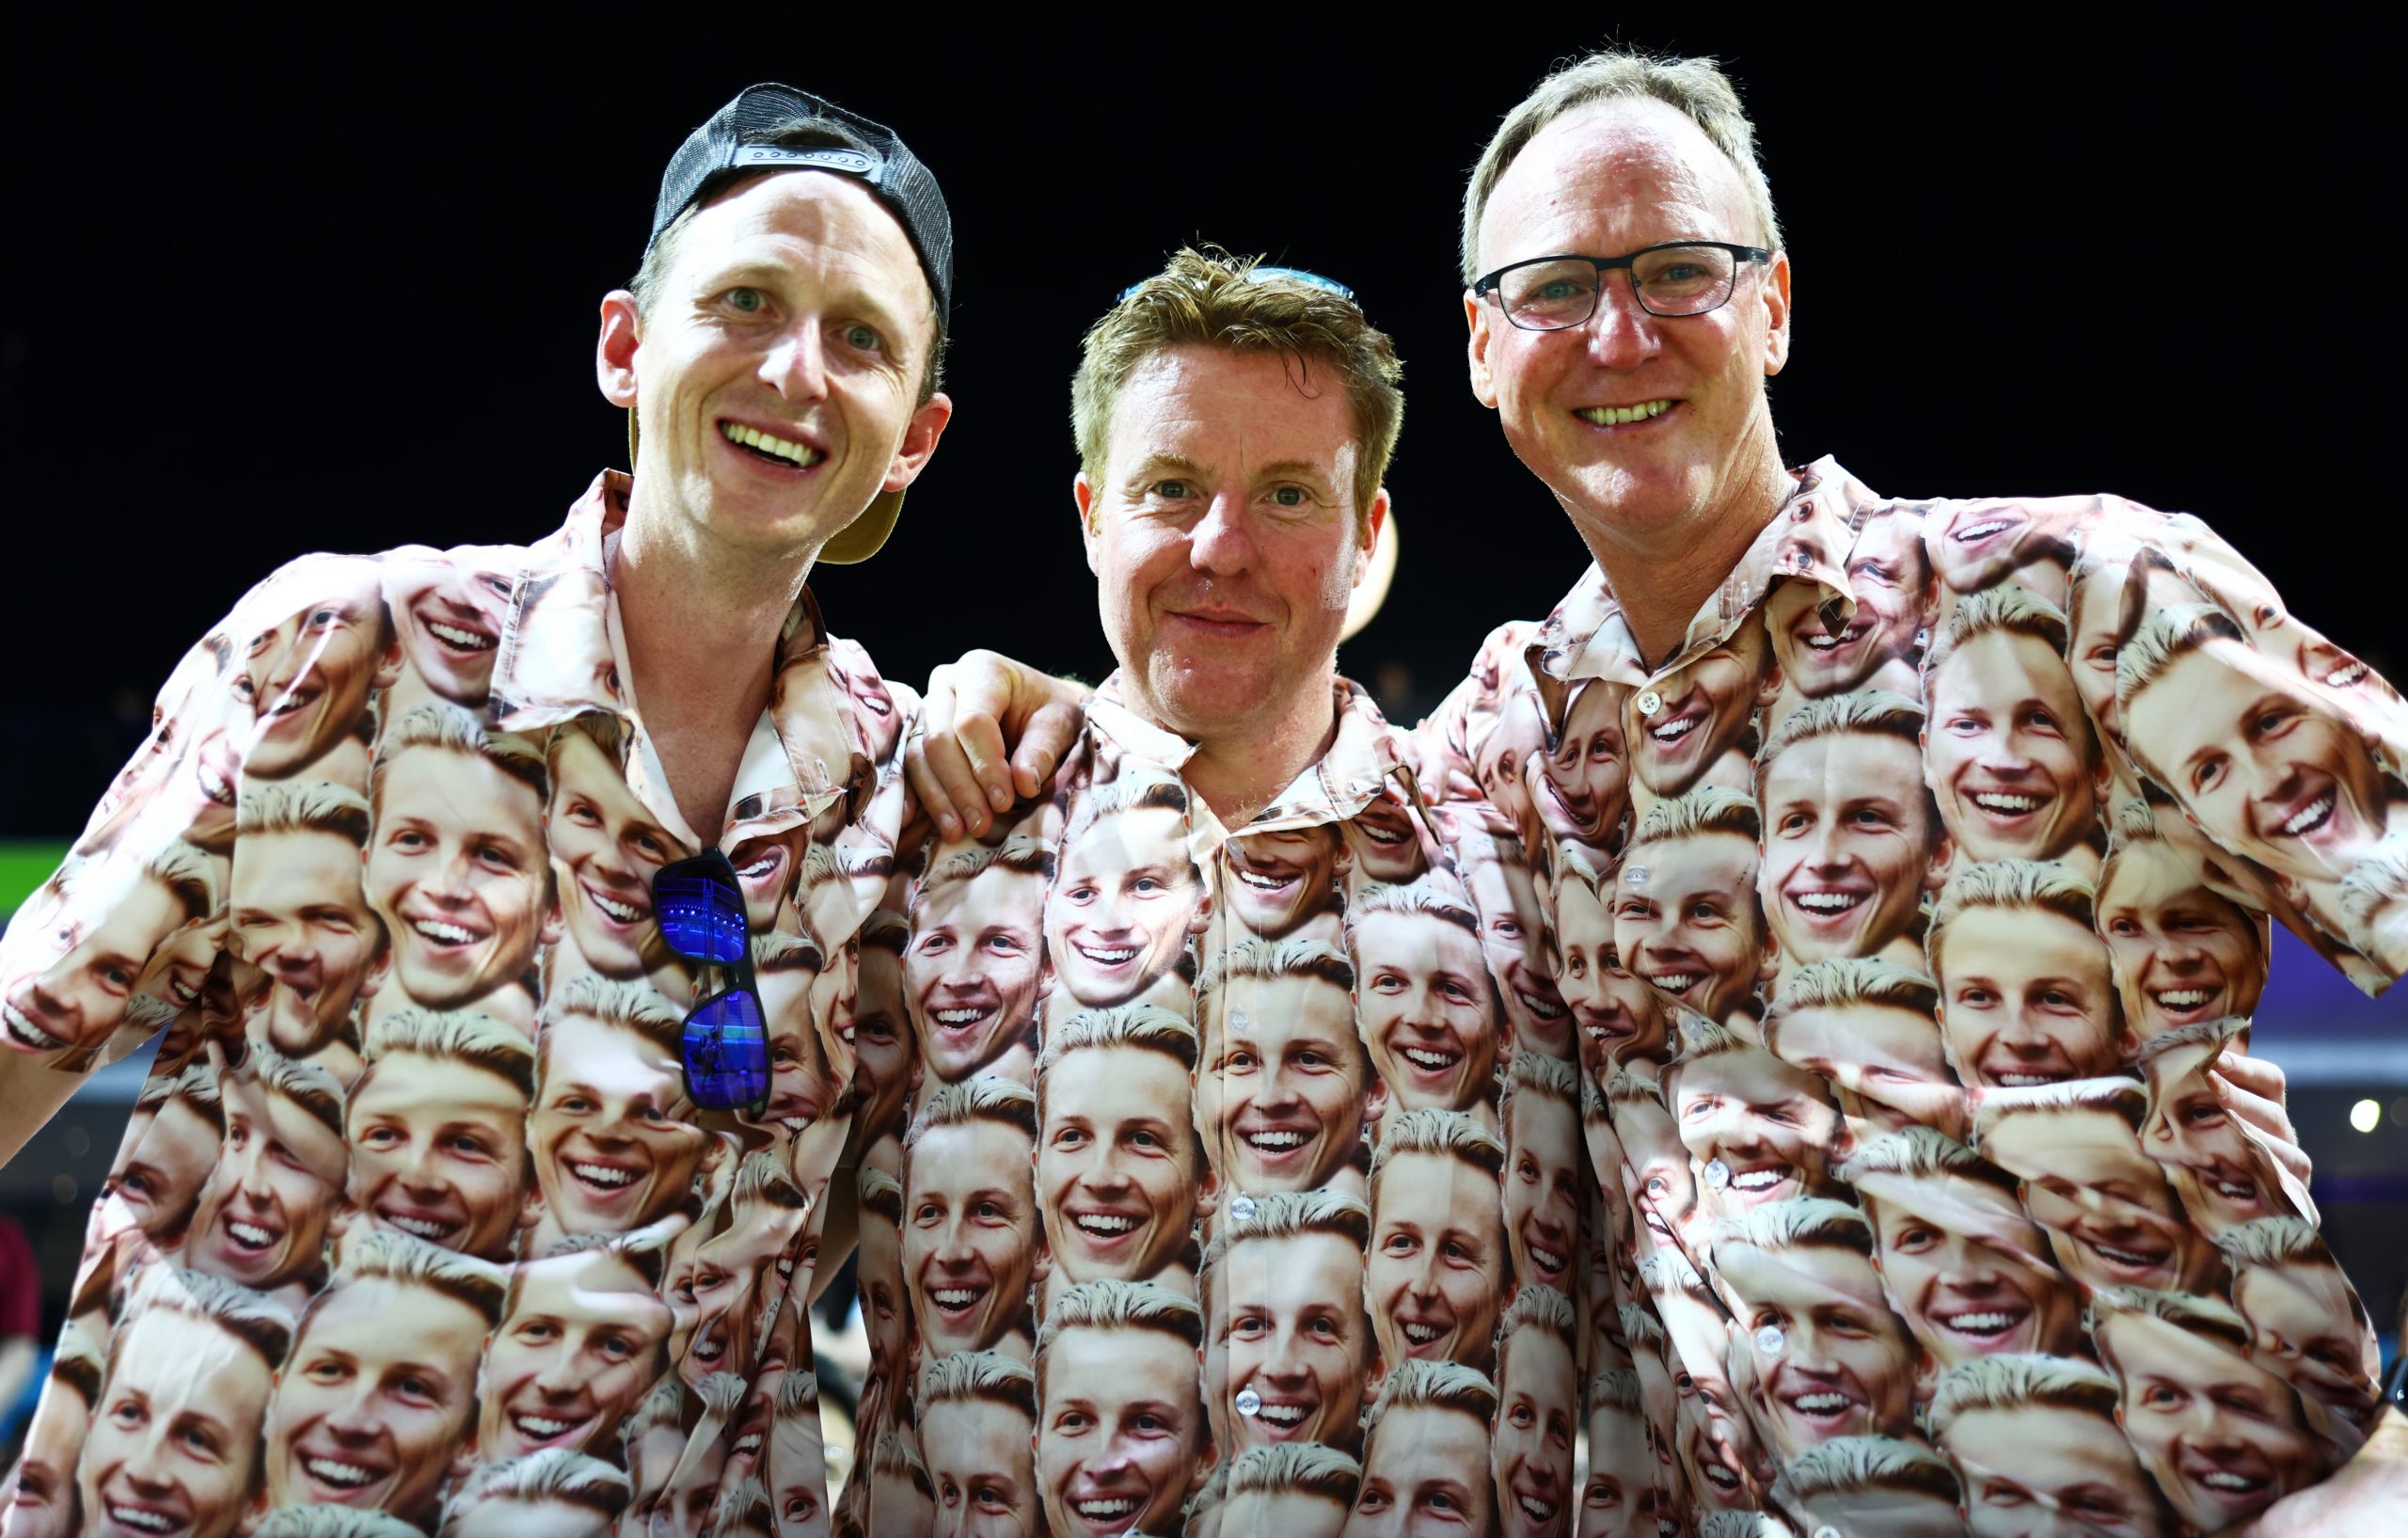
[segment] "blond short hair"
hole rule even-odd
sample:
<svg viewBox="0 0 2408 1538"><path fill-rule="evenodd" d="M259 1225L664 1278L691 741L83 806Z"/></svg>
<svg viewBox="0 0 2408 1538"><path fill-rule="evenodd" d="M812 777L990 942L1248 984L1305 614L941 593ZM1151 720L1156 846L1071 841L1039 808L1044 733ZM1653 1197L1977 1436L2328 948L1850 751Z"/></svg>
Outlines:
<svg viewBox="0 0 2408 1538"><path fill-rule="evenodd" d="M1958 649L1983 635L1998 631L2038 639L2062 658L2067 647L2068 626L2065 612L2021 585L2008 581L1983 590L1956 603L1941 631L1933 638L1924 674L1926 699L1940 669Z"/></svg>
<svg viewBox="0 0 2408 1538"><path fill-rule="evenodd" d="M1345 953L1323 940L1291 939L1281 941L1248 940L1228 945L1207 965L1195 989L1199 997L1219 991L1231 979L1245 978L1266 980L1291 977L1317 979L1351 992L1354 983L1354 971Z"/></svg>
<svg viewBox="0 0 2408 1538"><path fill-rule="evenodd" d="M1846 734L1886 736L1902 740L1920 753L1920 738L1927 716L1921 703L1891 690L1870 690L1811 700L1792 710L1769 735L1756 756L1756 783L1760 794L1764 773L1781 753L1798 743Z"/></svg>
<svg viewBox="0 0 2408 1538"><path fill-rule="evenodd" d="M2121 1380L2121 1371L2103 1327L2115 1318L2146 1316L2161 1320L2199 1340L2226 1347L2238 1354L2246 1354L2254 1339L2251 1326L2238 1309L2221 1299L2131 1286L2112 1286L2094 1290L2086 1305L2084 1326L2103 1364Z"/></svg>
<svg viewBox="0 0 2408 1538"><path fill-rule="evenodd" d="M468 1510L491 1500L515 1500L530 1504L555 1500L589 1510L614 1523L631 1498L632 1487L627 1474L605 1462L565 1447L553 1447L504 1462L482 1465L471 1472L443 1507L446 1529Z"/></svg>
<svg viewBox="0 0 2408 1538"><path fill-rule="evenodd" d="M1080 1051L1121 1047L1151 1051L1173 1059L1192 1073L1200 1055L1196 1029L1189 1022L1168 1010L1146 1004L1125 1004L1114 1007L1081 1010L1048 1027L1040 1058L1038 1092L1041 1107L1045 1073L1068 1054Z"/></svg>
<svg viewBox="0 0 2408 1538"><path fill-rule="evenodd" d="M1507 1360L1513 1343L1524 1330L1540 1330L1554 1337L1569 1349L1573 1347L1577 1324L1576 1308L1571 1299L1558 1289L1531 1283L1521 1287L1501 1315L1495 1335L1497 1379L1501 1383L1507 1372Z"/></svg>
<svg viewBox="0 0 2408 1538"><path fill-rule="evenodd" d="M2035 1406L2068 1410L2112 1420L2119 1396L2110 1373L2090 1361L2036 1354L2007 1353L1984 1356L1947 1368L1939 1376L1927 1418L1933 1435L1943 1439L1957 1418L1979 1411L2013 1411Z"/></svg>
<svg viewBox="0 0 2408 1538"><path fill-rule="evenodd" d="M1354 493L1357 520L1366 519L1385 478L1402 422L1402 368L1389 337L1372 326L1354 300L1321 287L1272 275L1255 276L1260 259L1184 247L1171 257L1162 272L1137 285L1087 331L1072 388L1071 419L1084 473L1091 484L1101 484L1109 465L1112 419L1119 393L1136 368L1155 354L1184 347L1209 347L1244 355L1275 354L1287 359L1291 378L1301 385L1316 362L1331 369L1345 391L1353 417L1359 459Z"/></svg>
<svg viewBox="0 0 2408 1538"><path fill-rule="evenodd" d="M1375 914L1427 915L1455 926L1477 938L1481 930L1474 910L1450 890L1425 877L1412 882L1374 885L1349 905L1347 919L1350 929L1363 919Z"/></svg>
<svg viewBox="0 0 2408 1538"><path fill-rule="evenodd" d="M1384 1173L1394 1159L1412 1154L1449 1156L1493 1179L1501 1174L1507 1151L1501 1139L1469 1114L1443 1109L1422 1108L1396 1113L1383 1126L1377 1150L1371 1161L1368 1190L1371 1203L1376 1208Z"/></svg>
<svg viewBox="0 0 2408 1538"><path fill-rule="evenodd" d="M684 1021L683 1012L655 990L641 982L613 980L587 974L572 978L547 996L539 1012L537 1045L537 1078L542 1081L548 1068L551 1035L548 1027L565 1014L581 1015L599 1023L635 1035L652 1046L672 1054L679 1052Z"/></svg>
<svg viewBox="0 0 2408 1538"><path fill-rule="evenodd" d="M1220 1273L1228 1254L1244 1243L1324 1234L1346 1240L1360 1257L1369 1247L1371 1215L1369 1206L1360 1198L1337 1189L1267 1193L1251 1197L1253 1209L1244 1217L1225 1212L1205 1246L1196 1278L1203 1313L1213 1314Z"/></svg>
<svg viewBox="0 0 2408 1538"><path fill-rule="evenodd" d="M1032 876L1050 881L1055 871L1054 847L1033 837L1015 836L995 847L982 846L958 850L942 858L921 880L911 901L911 912L915 915L930 895L944 886L969 881L993 869Z"/></svg>
<svg viewBox="0 0 2408 1538"><path fill-rule="evenodd" d="M856 1179L858 1205L862 1212L875 1213L899 1229L904 1213L904 1192L900 1181L887 1171L864 1165L860 1167Z"/></svg>
<svg viewBox="0 0 2408 1538"><path fill-rule="evenodd" d="M818 945L808 937L775 929L753 934L751 941L752 959L757 971L800 970L816 974L824 969L825 958Z"/></svg>
<svg viewBox="0 0 2408 1538"><path fill-rule="evenodd" d="M113 1373L122 1344L132 1336L131 1325L149 1312L172 1313L212 1324L251 1348L270 1370L280 1369L296 1335L293 1315L269 1296L215 1275L188 1271L164 1262L143 1267L135 1276L106 1354L104 1378Z"/></svg>
<svg viewBox="0 0 2408 1538"><path fill-rule="evenodd" d="M1056 1297L1038 1333L1034 1362L1034 1387L1041 1402L1053 1347L1064 1333L1076 1329L1149 1331L1167 1336L1190 1350L1201 1349L1205 1316L1210 1308L1155 1282L1109 1278L1072 1284Z"/></svg>
<svg viewBox="0 0 2408 1538"><path fill-rule="evenodd" d="M2300 1266L2318 1265L2337 1268L2339 1263L2313 1223L2293 1215L2277 1215L2255 1219L2230 1228L2216 1237L2215 1243L2235 1273L2260 1266Z"/></svg>
<svg viewBox="0 0 2408 1538"><path fill-rule="evenodd" d="M1976 864L1959 871L1946 882L1934 906L1924 940L1927 965L1934 979L1941 977L1941 958L1945 932L1960 916L1973 910L2028 911L2054 914L2095 935L2093 884L2073 869L2060 863L2008 859Z"/></svg>
<svg viewBox="0 0 2408 1538"><path fill-rule="evenodd" d="M927 1136L937 1129L986 1121L1014 1129L1034 1142L1039 1133L1034 1090L1013 1081L985 1074L939 1087L914 1116L903 1142L908 1175L909 1156Z"/></svg>
<svg viewBox="0 0 2408 1538"><path fill-rule="evenodd" d="M1633 1369L1606 1369L1593 1373L1586 1387L1585 1414L1591 1417L1608 1411L1637 1416L1645 1415L1642 1379Z"/></svg>
<svg viewBox="0 0 2408 1538"><path fill-rule="evenodd" d="M2221 610L2208 603L2165 606L2149 610L2117 655L2117 691L2128 711L2142 691L2163 676L2187 654L2218 640L2247 643L2240 626Z"/></svg>
<svg viewBox="0 0 2408 1538"><path fill-rule="evenodd" d="M1878 1135L1862 1144L1839 1165L1835 1175L1848 1185L1859 1188L1869 1203L1881 1202L1884 1181L1959 1177L1990 1186L2011 1199L2020 1199L2018 1178L1940 1130L1919 1125ZM1868 1204L1868 1218L1877 1211Z"/></svg>
<svg viewBox="0 0 2408 1538"><path fill-rule="evenodd" d="M1812 1196L1791 1197L1716 1219L1712 1229L1711 1247L1718 1252L1725 1245L1743 1246L1768 1252L1798 1248L1830 1248L1848 1250L1870 1259L1874 1248L1872 1228L1861 1211L1838 1200Z"/></svg>
<svg viewBox="0 0 2408 1538"><path fill-rule="evenodd" d="M2123 1075L2065 1081L2040 1086L1984 1090L1975 1112L1973 1146L1978 1150L2001 1120L2017 1114L2056 1115L2097 1112L2117 1117L2137 1135L2147 1114L2148 1093L2142 1082Z"/></svg>
<svg viewBox="0 0 2408 1538"><path fill-rule="evenodd" d="M535 1047L523 1033L480 1011L433 1011L414 1005L402 1007L373 1023L366 1034L365 1054L370 1065L351 1091L354 1099L374 1075L376 1065L390 1054L408 1054L462 1063L508 1081L523 1098L534 1092Z"/></svg>
<svg viewBox="0 0 2408 1538"><path fill-rule="evenodd" d="M1620 101L1659 101L1687 116L1732 165L1747 195L1755 239L1776 250L1783 244L1767 182L1755 148L1754 130L1732 81L1710 57L1673 57L1618 48L1602 50L1554 71L1508 113L1479 159L1465 194L1460 261L1466 288L1480 278L1480 228L1489 199L1508 168L1537 135L1554 121L1588 106Z"/></svg>
<svg viewBox="0 0 2408 1538"><path fill-rule="evenodd" d="M503 773L535 790L540 804L548 799L549 778L545 754L524 737L489 732L470 711L450 702L434 702L416 706L394 719L381 734L368 780L368 801L372 808L381 812L383 788L392 762L403 753L414 748L437 748L483 759Z"/></svg>
<svg viewBox="0 0 2408 1538"><path fill-rule="evenodd" d="M927 1366L921 1376L917 1402L923 1414L939 1404L991 1403L1015 1411L1034 1420L1037 1413L1037 1379L1030 1366L994 1351L965 1351L946 1356Z"/></svg>
<svg viewBox="0 0 2408 1538"><path fill-rule="evenodd" d="M245 1066L263 1089L276 1094L303 1110L338 1137L343 1136L347 1094L341 1081L332 1072L314 1063L289 1057L264 1041L250 1044Z"/></svg>
<svg viewBox="0 0 2408 1538"><path fill-rule="evenodd" d="M237 838L261 837L284 833L315 832L341 837L363 850L369 842L371 819L368 801L356 792L330 781L271 783L245 789L238 800L236 820Z"/></svg>
<svg viewBox="0 0 2408 1538"><path fill-rule="evenodd" d="M1521 1097L1533 1095L1561 1103L1578 1112L1580 1073L1574 1064L1544 1054L1525 1050L1514 1054L1503 1077L1503 1086L1498 1106L1498 1125L1510 1128L1513 1108Z"/></svg>
<svg viewBox="0 0 2408 1538"><path fill-rule="evenodd" d="M1778 1055L1777 1040L1781 1024L1791 1014L1813 1009L1840 1009L1861 1006L1880 1006L1908 1011L1931 1020L1939 998L1935 980L1907 967L1867 957L1816 960L1801 967L1779 989L1760 1027L1765 1048Z"/></svg>
<svg viewBox="0 0 2408 1538"><path fill-rule="evenodd" d="M1364 1422L1367 1435L1375 1435L1380 1423L1392 1409L1420 1407L1450 1409L1474 1417L1484 1426L1492 1425L1497 1403L1497 1387L1486 1375L1464 1364L1422 1358L1409 1358L1390 1369Z"/></svg>
<svg viewBox="0 0 2408 1538"><path fill-rule="evenodd" d="M141 874L164 886L175 899L189 921L206 918L216 910L218 899L217 882L212 860L201 848L181 839L169 840L145 862Z"/></svg>
<svg viewBox="0 0 2408 1538"><path fill-rule="evenodd" d="M1624 870L1642 845L1673 841L1719 832L1737 835L1755 843L1761 841L1762 822L1758 803L1746 793L1724 786L1708 785L1698 787L1682 796L1656 802L1640 819L1625 851Z"/></svg>
<svg viewBox="0 0 2408 1538"><path fill-rule="evenodd" d="M1323 1498L1350 1509L1355 1498L1361 1475L1361 1465L1338 1449L1311 1442L1291 1442L1249 1450L1228 1464L1223 1492L1224 1502L1243 1495L1305 1494Z"/></svg>
<svg viewBox="0 0 2408 1538"><path fill-rule="evenodd" d="M1805 1449L1786 1464L1781 1476L1793 1500L1802 1503L1876 1492L1926 1495L1955 1505L1961 1494L1958 1479L1945 1461L1923 1445L1885 1435L1853 1435L1834 1438Z"/></svg>
<svg viewBox="0 0 2408 1538"><path fill-rule="evenodd" d="M376 1280L434 1292L469 1308L479 1315L489 1331L503 1319L511 1268L442 1248L410 1235L388 1229L376 1229L349 1238L342 1245L341 1261L330 1283L312 1299L296 1332L297 1340L330 1299L351 1286Z"/></svg>
<svg viewBox="0 0 2408 1538"><path fill-rule="evenodd" d="M382 1510L357 1508L328 1502L312 1502L281 1506L269 1510L250 1530L248 1538L423 1538L423 1529Z"/></svg>

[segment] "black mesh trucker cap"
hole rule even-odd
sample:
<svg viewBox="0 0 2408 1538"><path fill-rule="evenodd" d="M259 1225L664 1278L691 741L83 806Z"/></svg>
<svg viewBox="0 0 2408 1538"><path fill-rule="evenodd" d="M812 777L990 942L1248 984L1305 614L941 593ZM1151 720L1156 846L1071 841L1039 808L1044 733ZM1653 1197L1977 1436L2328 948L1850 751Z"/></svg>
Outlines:
<svg viewBox="0 0 2408 1538"><path fill-rule="evenodd" d="M949 325L953 246L949 212L934 176L889 128L791 87L768 82L748 87L687 137L664 171L645 251L678 215L736 177L780 169L817 169L850 175L865 182L902 226L922 263L942 324ZM899 515L902 492L881 492L854 522L832 538L818 556L821 562L839 564L864 562L882 546ZM863 151L831 145L796 148L742 142L746 135L813 118L842 125L863 143ZM635 414L629 411L630 463L636 450Z"/></svg>

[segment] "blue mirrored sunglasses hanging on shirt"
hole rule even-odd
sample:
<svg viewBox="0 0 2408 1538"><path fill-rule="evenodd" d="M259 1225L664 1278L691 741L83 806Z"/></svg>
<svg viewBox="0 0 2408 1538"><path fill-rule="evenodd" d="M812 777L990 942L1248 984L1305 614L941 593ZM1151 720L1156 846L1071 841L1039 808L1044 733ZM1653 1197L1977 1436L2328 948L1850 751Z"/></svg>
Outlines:
<svg viewBox="0 0 2408 1538"><path fill-rule="evenodd" d="M686 960L729 973L728 986L705 995L687 1015L682 1033L681 1056L689 1094L698 1106L712 1109L758 1109L767 1102L770 1075L766 1021L751 959L746 904L732 865L723 852L715 848L662 866L651 880L654 903L662 935L671 949Z"/></svg>

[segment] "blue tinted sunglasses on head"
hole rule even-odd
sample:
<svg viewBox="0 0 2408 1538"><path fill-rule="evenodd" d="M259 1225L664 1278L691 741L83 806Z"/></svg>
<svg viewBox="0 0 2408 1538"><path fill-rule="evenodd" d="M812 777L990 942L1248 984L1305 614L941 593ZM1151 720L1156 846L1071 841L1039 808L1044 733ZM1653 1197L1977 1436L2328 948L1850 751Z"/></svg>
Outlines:
<svg viewBox="0 0 2408 1538"><path fill-rule="evenodd" d="M751 959L749 928L743 894L726 854L715 848L661 867L651 880L655 907L663 938L673 951L689 961L728 971L730 985L701 999L688 1014L682 1032L681 1057L689 1094L699 1107L756 1109L766 1102L770 1078L766 1021Z"/></svg>

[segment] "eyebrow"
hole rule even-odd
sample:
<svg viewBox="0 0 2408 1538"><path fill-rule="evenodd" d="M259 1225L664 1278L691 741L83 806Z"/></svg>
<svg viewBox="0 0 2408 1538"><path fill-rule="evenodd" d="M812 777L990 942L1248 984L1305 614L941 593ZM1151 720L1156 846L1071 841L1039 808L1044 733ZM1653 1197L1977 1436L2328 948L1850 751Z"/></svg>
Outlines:
<svg viewBox="0 0 2408 1538"><path fill-rule="evenodd" d="M706 295L731 286L782 287L795 279L793 270L776 263L748 261L721 269L701 285ZM864 318L898 333L895 340L905 341L899 334L905 323L880 298L850 282L841 279L828 288L829 308L860 309Z"/></svg>

